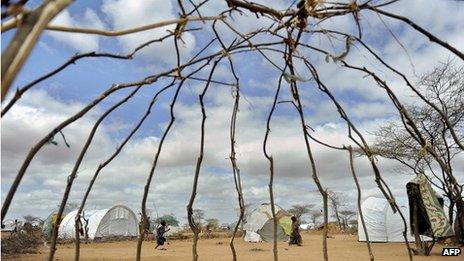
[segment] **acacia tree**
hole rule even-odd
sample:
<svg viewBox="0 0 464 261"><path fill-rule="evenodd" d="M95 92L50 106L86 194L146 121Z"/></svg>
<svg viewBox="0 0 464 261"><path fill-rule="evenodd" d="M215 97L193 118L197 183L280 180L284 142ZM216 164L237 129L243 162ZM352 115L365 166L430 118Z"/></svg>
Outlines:
<svg viewBox="0 0 464 261"><path fill-rule="evenodd" d="M340 230L344 229L343 228L342 218L340 216L340 208L344 206L345 206L345 201L343 200L343 196L341 193L335 192L330 190L329 192L328 190L328 197L333 214L336 219Z"/></svg>
<svg viewBox="0 0 464 261"><path fill-rule="evenodd" d="M446 122L437 110L425 103L406 107L414 121L418 123L417 127L421 134L425 138L427 146L431 148L435 153L431 154L416 142L415 136L410 134L399 122L392 121L383 125L374 133L376 137L375 153L383 157L395 160L405 167L407 171L418 175L424 173L432 185L438 189L449 202L448 217L451 224L455 223L455 230L458 235L463 235L464 216L463 185L455 178L453 164L456 157L463 151L458 144L464 140L464 66L457 66L451 61L447 61L430 72L423 75L418 84L418 88L427 101L437 107L446 117ZM445 168L441 168L437 161L441 161ZM454 213L457 213L455 222ZM456 141L453 136L457 137Z"/></svg>
<svg viewBox="0 0 464 261"><path fill-rule="evenodd" d="M155 220L155 223L158 224L162 221L161 220L165 221L167 225L172 226L179 226L179 222L174 214L170 213L172 214L167 214L160 217Z"/></svg>
<svg viewBox="0 0 464 261"><path fill-rule="evenodd" d="M205 216L205 211L200 209L195 209L193 210L193 214L192 216L194 221L196 225L201 227L202 224Z"/></svg>
<svg viewBox="0 0 464 261"><path fill-rule="evenodd" d="M311 210L309 213L311 221L314 225L315 227L317 224L319 223L317 223L319 219L323 214L324 213L320 210Z"/></svg>
<svg viewBox="0 0 464 261"><path fill-rule="evenodd" d="M219 220L216 218L209 218L205 220L206 224L207 225L209 229L214 230L219 228Z"/></svg>
<svg viewBox="0 0 464 261"><path fill-rule="evenodd" d="M357 214L355 211L349 210L340 210L339 213L340 218L342 222L343 230L346 230L351 221L353 221L352 218Z"/></svg>
<svg viewBox="0 0 464 261"><path fill-rule="evenodd" d="M293 205L288 211L289 212L299 220L301 219L301 216L305 215L303 214L308 214L314 206L314 204L308 204L304 205L300 204L295 204L297 205Z"/></svg>
<svg viewBox="0 0 464 261"><path fill-rule="evenodd" d="M316 56L337 65L341 69L359 73L363 77L373 80L374 85L386 93L391 104L400 114L402 127L417 147L439 167L450 186L446 187L455 198L458 216L462 218L462 198L456 197L462 189L454 178L451 163L442 157L442 150L430 145L430 141L422 130L420 119L413 116L412 109L405 105L390 86L391 82L382 78L370 64L353 65L348 56L354 46L364 55L376 60L385 69L401 78L407 88L413 91L429 110L433 111L444 124L452 142L462 151L464 146L457 126L453 125L452 116L436 100L421 93L402 72L390 64L363 39L364 26L360 18L364 14L370 13L380 17L402 23L435 44L447 50L459 59L464 60L463 53L410 19L386 10L399 1L351 1L344 3L319 0L303 0L296 2L281 10L272 3L261 4L242 0L225 0L226 5L213 16L202 15L209 0L198 2L177 0L177 10L179 18L116 31L92 28L80 28L48 24L52 19L70 4L71 0L46 1L32 10L23 7L27 1L2 1L2 20L2 32L16 30L2 53L2 77L1 96L2 102L7 96L11 85L44 30L97 35L104 37L116 37L173 25L175 29L167 31L164 36L142 43L127 54L91 52L74 55L55 69L19 88L2 109L1 116L5 116L22 95L38 84L58 74L80 59L101 58L127 60L136 58L135 54L150 45L172 40L172 56L176 58L176 65L166 65L158 71L133 82L115 83L87 103L82 109L52 128L44 137L31 147L16 175L2 205L2 222L6 217L11 203L32 161L43 147L55 141L56 134L66 139L62 131L108 99L125 90L133 91L101 113L90 131L67 179L58 214L62 215L83 160L101 123L129 100L140 94L139 90L151 85L156 89L143 117L138 120L117 149L97 166L81 202L75 222L76 231L87 199L101 171L116 158L143 123L155 105L157 98L168 90L175 92L169 104L169 121L153 154L153 161L145 183L140 209L141 213L140 230L135 259L140 260L145 230L148 220L146 204L154 177L159 172L158 165L164 142L167 138L176 119L175 108L183 86L193 81L205 84L197 102L201 105L202 117L200 143L197 163L193 175L193 186L187 209L189 225L194 233L192 248L193 260L198 260L197 245L199 224L204 215L198 217L199 212L193 209L203 162L204 142L207 137L206 122L207 108L204 103L211 83L230 87L235 101L230 122L231 169L240 209L240 217L244 216L244 202L239 168L235 150L235 124L239 110L240 82L234 58L244 53L259 56L279 77L275 90L274 98L268 114L263 143L263 153L269 163L269 196L274 224L273 260L278 260L276 215L274 205L274 158L267 142L271 134L272 119L280 104L291 104L297 113L307 154L307 161L311 167L308 176L314 183L322 198L324 225L322 240L323 260L328 260L327 232L328 214L328 188L321 182L313 150L309 121L310 114L305 110L306 102L299 94L313 86L329 99L339 115L347 125L347 136L351 143L339 148L323 142L331 149L348 151L350 155L351 170L358 192L358 207L360 211L361 188L358 183L352 158L352 146L356 146L367 157L372 168L372 175L380 191L388 201L393 211L398 212L404 223L403 233L410 260L413 256L407 240L407 223L374 158L375 153L364 136L331 89L319 75L319 67L310 56ZM184 32L199 33L206 43L197 53L187 54L178 49ZM325 28L326 23L332 21L338 17L350 17L352 31L332 30ZM244 13L253 15L259 28L244 32L237 22ZM215 79L214 72L217 66L227 63L232 73L232 83ZM60 221L55 224L49 256L50 261L54 259L57 233ZM330 44L340 47L319 45L309 40L319 36L330 39ZM280 91L288 87L292 96L281 101ZM79 259L79 235L75 241L75 260ZM237 259L232 240L230 244L233 260ZM218 32L215 26L219 24L224 30ZM308 80L300 76L308 74L312 77ZM202 28L195 26L195 22L202 22ZM224 34L228 34L232 40L226 41ZM341 49L342 53L333 53L333 49ZM384 24L395 39L394 33ZM370 251L370 259L375 259ZM267 21L266 26L260 21Z"/></svg>

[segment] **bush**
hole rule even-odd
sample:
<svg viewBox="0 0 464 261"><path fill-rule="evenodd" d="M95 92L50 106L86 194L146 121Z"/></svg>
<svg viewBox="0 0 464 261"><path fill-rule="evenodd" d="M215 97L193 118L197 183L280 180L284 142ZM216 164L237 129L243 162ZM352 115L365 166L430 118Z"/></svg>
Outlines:
<svg viewBox="0 0 464 261"><path fill-rule="evenodd" d="M9 236L1 240L1 257L12 255L16 255L30 253L37 253L39 247L42 242L41 238L39 233L26 233L21 232L17 233L13 233Z"/></svg>

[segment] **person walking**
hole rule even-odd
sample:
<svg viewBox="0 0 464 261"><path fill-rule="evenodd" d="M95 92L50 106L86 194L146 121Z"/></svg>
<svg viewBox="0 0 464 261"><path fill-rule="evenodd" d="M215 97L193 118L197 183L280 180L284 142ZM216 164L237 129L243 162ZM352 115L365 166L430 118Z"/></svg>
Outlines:
<svg viewBox="0 0 464 261"><path fill-rule="evenodd" d="M295 216L293 216L291 217L292 223L292 229L290 237L289 245L294 245L301 246L302 244L302 238L300 234L299 222Z"/></svg>

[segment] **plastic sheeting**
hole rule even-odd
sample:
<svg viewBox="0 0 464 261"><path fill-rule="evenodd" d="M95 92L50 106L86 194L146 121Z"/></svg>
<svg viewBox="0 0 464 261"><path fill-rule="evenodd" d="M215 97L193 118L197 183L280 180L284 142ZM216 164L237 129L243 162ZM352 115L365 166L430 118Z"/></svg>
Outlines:
<svg viewBox="0 0 464 261"><path fill-rule="evenodd" d="M292 230L292 223L291 216L288 214L283 214L285 215L281 217L277 217L278 219L278 223L279 225L283 230L286 235L290 235Z"/></svg>
<svg viewBox="0 0 464 261"><path fill-rule="evenodd" d="M369 197L362 203L361 207L370 242L404 242L403 232L404 228L404 223L399 213L394 214L387 200L382 198ZM407 223L409 220L409 213L408 202L406 198L396 198L396 201ZM359 241L366 241L366 239L360 216L358 214L358 237ZM408 229L407 234L408 241L413 242L414 238L410 233L410 226L407 224Z"/></svg>
<svg viewBox="0 0 464 261"><path fill-rule="evenodd" d="M262 240L266 242L271 242L273 241L274 233L274 223L273 219L269 219L264 225L261 229L258 230L258 234L260 235ZM281 241L285 240L287 237L287 235L279 224L277 226L277 238Z"/></svg>
<svg viewBox="0 0 464 261"><path fill-rule="evenodd" d="M247 242L260 242L262 241L261 237L258 233L251 231L247 230L245 235L244 240Z"/></svg>
<svg viewBox="0 0 464 261"><path fill-rule="evenodd" d="M245 231L246 231L244 240L248 242L256 242L265 241L269 242L273 240L273 223L271 205L266 203L261 205L251 213L249 219L248 217L247 222L244 226ZM289 227L291 228L291 223L288 227L288 221L291 215L286 212L279 206L275 205L276 218L278 220L277 237L279 241L284 241L288 239Z"/></svg>
<svg viewBox="0 0 464 261"><path fill-rule="evenodd" d="M56 222L58 218L58 216L57 212L52 212L47 218L44 222L44 223L42 227L42 231L43 235L46 239L50 239L52 235L53 227ZM63 213L62 218L64 215Z"/></svg>
<svg viewBox="0 0 464 261"><path fill-rule="evenodd" d="M138 232L137 219L134 213L129 208L119 205L109 209L96 210L84 211L84 218L89 220L88 227L88 233L89 239L101 238L111 236L137 236ZM78 210L74 210L64 217L64 218L60 225L59 232L59 237L67 239L75 238L75 218ZM84 226L85 222L81 217L81 222Z"/></svg>

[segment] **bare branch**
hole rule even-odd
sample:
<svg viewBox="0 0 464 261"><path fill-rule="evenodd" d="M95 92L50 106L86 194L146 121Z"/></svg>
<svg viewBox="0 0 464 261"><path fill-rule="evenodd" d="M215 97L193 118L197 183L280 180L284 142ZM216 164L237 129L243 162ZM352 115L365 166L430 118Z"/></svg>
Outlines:
<svg viewBox="0 0 464 261"><path fill-rule="evenodd" d="M74 181L82 161L93 139L98 128L105 118L113 112L113 111L133 97L139 90L143 86L139 85L138 87L133 90L130 94L120 101L108 109L95 123L82 149L81 150L70 175L68 176L67 183L63 197L57 214L59 218L62 216L65 207ZM57 239L58 235L58 229L62 220L58 218L54 225L53 229L51 242L49 255L48 260L53 261L56 248Z"/></svg>
<svg viewBox="0 0 464 261"><path fill-rule="evenodd" d="M1 100L3 101L8 91L11 84L20 70L23 64L26 60L46 26L53 18L70 4L72 0L56 0L46 2L30 13L24 13L21 25L16 32L15 35L2 54L1 79Z"/></svg>
<svg viewBox="0 0 464 261"><path fill-rule="evenodd" d="M208 89L210 85L210 81L208 81L205 86L202 92L199 96L199 100L201 107L202 116L201 129L200 152L197 161L194 177L192 190L191 195L189 202L187 206L188 222L190 227L194 234L192 248L193 260L196 261L198 260L197 245L198 237L200 230L199 224L196 224L193 218L193 204L195 200L198 183L199 175L201 168L203 157L204 150L205 132L206 113L204 103L204 98ZM222 58L221 56L219 59L214 62L211 70L209 75L209 79L211 79L217 65Z"/></svg>
<svg viewBox="0 0 464 261"><path fill-rule="evenodd" d="M438 44L452 52L456 55L461 59L464 60L464 53L461 52L454 47L443 41L434 35L415 23L409 19L405 17L388 12L372 6L367 6L366 8L391 18L393 18L404 22L413 28L417 31L426 36L432 42L434 42Z"/></svg>

